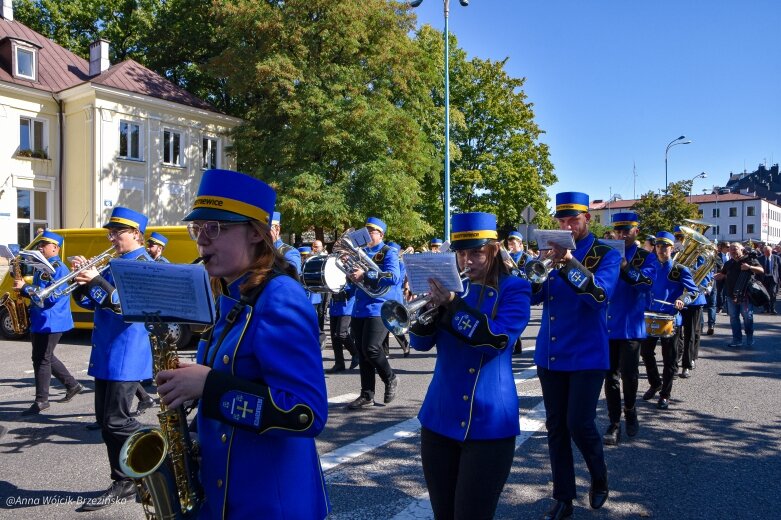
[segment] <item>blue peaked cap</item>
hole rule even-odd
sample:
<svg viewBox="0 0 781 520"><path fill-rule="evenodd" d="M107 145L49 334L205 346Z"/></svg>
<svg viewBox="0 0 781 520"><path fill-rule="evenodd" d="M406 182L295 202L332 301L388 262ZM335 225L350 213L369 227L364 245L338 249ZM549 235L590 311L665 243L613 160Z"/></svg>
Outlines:
<svg viewBox="0 0 781 520"><path fill-rule="evenodd" d="M113 207L113 209L108 222L102 228L121 227L128 227L138 229L142 234L144 233L148 222L148 218L142 214L131 209L119 206Z"/></svg>
<svg viewBox="0 0 781 520"><path fill-rule="evenodd" d="M254 220L269 225L271 216L274 211L276 196L275 190L263 181L242 173L230 170L211 169L204 172L198 190L192 209L183 220L187 221L198 220L208 220L238 222Z"/></svg>
<svg viewBox="0 0 781 520"><path fill-rule="evenodd" d="M373 217L368 217L365 226L380 230L384 235L387 230L387 224L379 218Z"/></svg>
<svg viewBox="0 0 781 520"><path fill-rule="evenodd" d="M155 243L164 247L167 246L168 240L165 236L161 234L156 232L152 232L147 240Z"/></svg>
<svg viewBox="0 0 781 520"><path fill-rule="evenodd" d="M498 239L498 234L496 230L496 216L493 214L481 212L454 214L451 219L451 239L450 250L457 250L470 249L480 247L493 240Z"/></svg>

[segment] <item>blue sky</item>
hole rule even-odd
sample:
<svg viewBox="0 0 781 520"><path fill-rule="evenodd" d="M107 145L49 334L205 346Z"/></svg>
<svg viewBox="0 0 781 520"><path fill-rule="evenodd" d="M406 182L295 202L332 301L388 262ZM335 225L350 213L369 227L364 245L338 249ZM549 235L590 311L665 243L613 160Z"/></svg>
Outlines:
<svg viewBox="0 0 781 520"><path fill-rule="evenodd" d="M781 163L781 2L777 0L647 0L472 0L467 8L451 0L450 29L470 57L497 59L509 58L506 68L513 77L526 77L525 92L534 106L536 122L547 133L540 139L548 144L559 181L547 190L551 196L560 191L586 191L593 199L607 199L611 193L627 198L664 187L664 154L667 143L683 134L693 143L672 147L668 155L668 181L688 179L706 171L708 179L696 179L692 193L726 184L730 172L754 171L760 163ZM443 31L443 0L426 0L415 10L420 24L427 23Z"/></svg>

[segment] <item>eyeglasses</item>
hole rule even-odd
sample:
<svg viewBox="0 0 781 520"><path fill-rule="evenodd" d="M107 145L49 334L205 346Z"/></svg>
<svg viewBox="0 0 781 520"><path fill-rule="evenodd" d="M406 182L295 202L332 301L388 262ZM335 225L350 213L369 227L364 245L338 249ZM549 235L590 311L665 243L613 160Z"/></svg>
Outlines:
<svg viewBox="0 0 781 520"><path fill-rule="evenodd" d="M107 234L107 238L110 240L118 238L118 237L127 232L131 231L131 228L124 228L116 230L110 231Z"/></svg>
<svg viewBox="0 0 781 520"><path fill-rule="evenodd" d="M202 231L208 239L213 240L218 237L222 229L226 229L235 226L248 224L248 222L231 222L207 221L200 224L190 222L187 227L191 239L197 240Z"/></svg>

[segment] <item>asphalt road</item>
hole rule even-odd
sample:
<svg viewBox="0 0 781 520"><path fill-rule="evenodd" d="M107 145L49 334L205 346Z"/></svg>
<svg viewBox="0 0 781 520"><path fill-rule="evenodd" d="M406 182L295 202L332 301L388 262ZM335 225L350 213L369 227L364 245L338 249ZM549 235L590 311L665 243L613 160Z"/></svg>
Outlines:
<svg viewBox="0 0 781 520"><path fill-rule="evenodd" d="M576 450L578 489L575 518L735 519L778 518L777 503L781 488L781 316L756 315L756 345L750 349L728 349L730 337L727 316L719 315L715 336L703 336L699 363L691 379L675 381L670 409L661 413L652 402L639 401L640 435L606 450L610 479L611 497L603 509L593 512L587 505L588 473ZM76 332L67 335L55 352L89 390L69 403L55 403L65 392L55 381L52 386L52 406L42 416L21 419L18 414L32 403L34 391L29 342L0 341L0 425L8 430L0 440L0 518L27 519L86 518L143 519L140 505L132 501L92 513L75 513L81 501L99 495L109 484L109 470L100 433L84 429L93 419L93 382L86 374L89 351L89 334ZM317 440L333 506L332 519L391 519L432 518L420 465L417 414L435 361L433 353L414 353L406 359L394 343L391 362L401 379L398 399L391 404L351 413L343 407L359 390L357 370L326 378L331 406L327 428ZM512 472L501 498L497 519L539 518L550 505L551 483L540 389L532 362L532 345L538 329L539 309L533 309L533 321L524 333L525 352L514 361L521 404L520 413L522 428ZM598 412L600 432L608 426L603 399ZM324 368L334 364L329 350L324 351ZM141 419L150 426L157 420L149 411ZM641 367L640 395L647 388Z"/></svg>

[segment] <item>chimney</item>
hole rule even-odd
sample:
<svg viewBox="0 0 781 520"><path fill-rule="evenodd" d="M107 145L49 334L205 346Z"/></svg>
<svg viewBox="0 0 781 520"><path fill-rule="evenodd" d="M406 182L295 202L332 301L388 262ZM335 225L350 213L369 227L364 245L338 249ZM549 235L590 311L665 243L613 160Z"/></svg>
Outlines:
<svg viewBox="0 0 781 520"><path fill-rule="evenodd" d="M90 44L89 50L90 52L89 75L92 76L97 75L105 71L110 67L109 54L109 47L110 43L104 39L100 39Z"/></svg>
<svg viewBox="0 0 781 520"><path fill-rule="evenodd" d="M13 9L12 0L2 0L2 18L13 22Z"/></svg>

